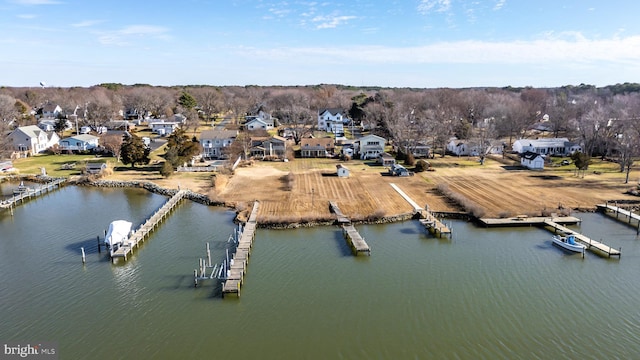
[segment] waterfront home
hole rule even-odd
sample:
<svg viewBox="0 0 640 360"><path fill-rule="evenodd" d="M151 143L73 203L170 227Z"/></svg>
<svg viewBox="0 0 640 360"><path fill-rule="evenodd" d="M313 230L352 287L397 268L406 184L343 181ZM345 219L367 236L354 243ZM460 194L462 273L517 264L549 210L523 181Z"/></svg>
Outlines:
<svg viewBox="0 0 640 360"><path fill-rule="evenodd" d="M339 136L344 135L344 124L347 119L343 114L343 110L335 108L327 108L318 110L318 120L317 125L319 130L333 133Z"/></svg>
<svg viewBox="0 0 640 360"><path fill-rule="evenodd" d="M377 160L378 164L379 164L385 167L390 167L396 163L396 161L394 157L388 153L384 153L380 154Z"/></svg>
<svg viewBox="0 0 640 360"><path fill-rule="evenodd" d="M569 141L568 138L546 138L544 139L520 139L515 141L512 146L512 150L517 153L522 154L526 152L531 152L544 155L569 156L577 151L582 151L582 147L578 144Z"/></svg>
<svg viewBox="0 0 640 360"><path fill-rule="evenodd" d="M99 138L96 136L88 134L81 134L61 139L58 143L60 150L67 151L83 151L90 150L94 149L99 146Z"/></svg>
<svg viewBox="0 0 640 360"><path fill-rule="evenodd" d="M386 140L382 137L375 135L370 134L359 138L357 142L358 144L357 152L360 158L364 160L369 159L377 159L384 151Z"/></svg>
<svg viewBox="0 0 640 360"><path fill-rule="evenodd" d="M300 153L301 157L307 158L328 157L332 156L334 152L335 148L335 142L333 138L326 137L328 138L302 138L300 145Z"/></svg>
<svg viewBox="0 0 640 360"><path fill-rule="evenodd" d="M251 145L250 152L251 156L260 159L264 159L266 158L271 159L276 158L280 159L284 159L286 155L287 141L285 138L278 136L274 136L270 137L251 137Z"/></svg>
<svg viewBox="0 0 640 360"><path fill-rule="evenodd" d="M529 169L534 170L540 170L544 168L544 156L540 154L528 151L521 155L521 165Z"/></svg>
<svg viewBox="0 0 640 360"><path fill-rule="evenodd" d="M9 138L11 139L13 149L18 152L21 157L33 155L43 152L52 146L58 143L60 137L54 132L48 132L41 129L35 125L30 125L28 126L18 127L9 134Z"/></svg>
<svg viewBox="0 0 640 360"><path fill-rule="evenodd" d="M210 159L218 159L224 156L224 150L234 142L238 135L238 130L205 130L200 135L200 139L199 141L203 149L203 158Z"/></svg>

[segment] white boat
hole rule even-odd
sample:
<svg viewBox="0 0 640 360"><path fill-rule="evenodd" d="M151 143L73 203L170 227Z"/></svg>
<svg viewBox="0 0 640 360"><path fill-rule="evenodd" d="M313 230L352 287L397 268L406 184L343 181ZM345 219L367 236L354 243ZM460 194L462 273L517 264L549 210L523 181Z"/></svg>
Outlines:
<svg viewBox="0 0 640 360"><path fill-rule="evenodd" d="M132 227L132 223L124 220L116 220L111 222L104 241L108 247L121 246L128 238Z"/></svg>
<svg viewBox="0 0 640 360"><path fill-rule="evenodd" d="M562 236L558 235L554 235L552 238L553 243L567 250L575 252L584 252L586 246L582 244L575 241L575 235Z"/></svg>
<svg viewBox="0 0 640 360"><path fill-rule="evenodd" d="M26 186L25 186L23 181L21 181L20 185L15 189L13 191L14 195L17 195L28 192L31 189Z"/></svg>

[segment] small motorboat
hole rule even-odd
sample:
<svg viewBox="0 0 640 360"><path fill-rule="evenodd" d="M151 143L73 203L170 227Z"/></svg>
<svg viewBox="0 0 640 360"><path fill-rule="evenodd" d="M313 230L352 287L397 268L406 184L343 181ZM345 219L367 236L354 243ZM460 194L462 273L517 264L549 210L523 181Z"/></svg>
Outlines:
<svg viewBox="0 0 640 360"><path fill-rule="evenodd" d="M13 190L13 194L16 195L18 195L29 192L30 188L26 186L25 186L23 181L21 181L20 185L15 189Z"/></svg>
<svg viewBox="0 0 640 360"><path fill-rule="evenodd" d="M554 235L552 238L553 243L567 250L575 252L584 252L586 246L582 244L575 241L575 235L559 236L561 235Z"/></svg>

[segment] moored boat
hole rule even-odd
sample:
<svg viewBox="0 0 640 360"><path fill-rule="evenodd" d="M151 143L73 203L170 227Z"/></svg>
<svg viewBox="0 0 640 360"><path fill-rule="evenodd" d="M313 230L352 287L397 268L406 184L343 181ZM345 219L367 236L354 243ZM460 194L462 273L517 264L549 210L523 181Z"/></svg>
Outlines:
<svg viewBox="0 0 640 360"><path fill-rule="evenodd" d="M111 248L115 246L119 246L123 244L128 238L132 227L132 223L128 221L124 220L116 220L110 223L109 228L105 236L105 240L104 241L107 246Z"/></svg>
<svg viewBox="0 0 640 360"><path fill-rule="evenodd" d="M561 235L554 235L552 238L553 243L567 250L575 252L584 252L586 246L582 244L575 241L575 235L559 236Z"/></svg>

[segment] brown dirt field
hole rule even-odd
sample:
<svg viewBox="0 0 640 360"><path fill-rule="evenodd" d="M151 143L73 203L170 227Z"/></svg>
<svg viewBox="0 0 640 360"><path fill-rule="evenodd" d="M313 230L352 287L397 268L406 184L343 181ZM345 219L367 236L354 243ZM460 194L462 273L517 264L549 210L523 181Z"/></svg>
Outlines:
<svg viewBox="0 0 640 360"><path fill-rule="evenodd" d="M295 222L333 218L328 206L329 201L336 201L343 212L353 219L400 215L412 212L412 208L389 184L394 183L419 205L429 205L430 210L448 212L464 210L435 190L439 184L446 184L451 191L461 195L484 210L484 217L500 217L524 214L539 215L543 212L557 212L561 209L594 209L595 205L610 200L640 200L623 192L635 186L640 173L636 168L632 171L629 184L624 184L624 175L617 170L617 164L603 162L593 165L584 178L575 176L572 166L549 168L542 171L531 171L515 169L490 159L483 166L475 159L446 157L429 160L435 170L401 178L381 175L386 169L357 160L344 163L350 170L350 178L337 178L334 166L340 162L333 159L297 159L291 162L257 162L250 167L238 168L233 175L216 179L214 190L211 173L175 174L165 180L156 173L147 174L120 172L111 175L107 179L132 180L148 180L169 188L186 188L232 204L248 203L258 199L261 203L258 221L281 222ZM289 173L293 174L293 180L289 181Z"/></svg>

